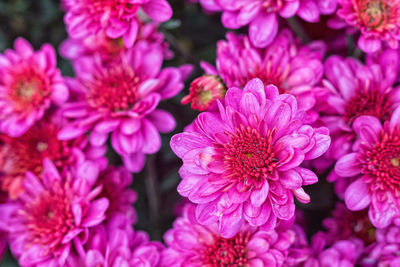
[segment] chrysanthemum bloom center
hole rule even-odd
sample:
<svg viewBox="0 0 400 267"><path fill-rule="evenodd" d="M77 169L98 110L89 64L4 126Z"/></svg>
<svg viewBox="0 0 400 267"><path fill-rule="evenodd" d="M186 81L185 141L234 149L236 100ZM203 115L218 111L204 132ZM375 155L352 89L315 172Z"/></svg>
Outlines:
<svg viewBox="0 0 400 267"><path fill-rule="evenodd" d="M24 66L19 68L11 74L12 78L12 81L9 85L9 95L10 99L14 102L14 107L18 110L22 111L42 105L43 101L50 96L51 92L50 83L48 77L34 66Z"/></svg>
<svg viewBox="0 0 400 267"><path fill-rule="evenodd" d="M94 76L91 82L86 85L89 90L88 96L88 101L91 106L95 108L105 108L111 111L121 111L130 109L135 104L138 99L138 87L141 79L134 73L133 69L128 66L123 65L121 66L116 66L105 69L95 75Z"/></svg>
<svg viewBox="0 0 400 267"><path fill-rule="evenodd" d="M387 95L388 94L378 92L377 90L367 90L360 92L346 103L344 118L346 122L350 125L352 125L353 121L360 116L365 115L375 116L383 122L388 118L390 114L391 102Z"/></svg>
<svg viewBox="0 0 400 267"><path fill-rule="evenodd" d="M120 19L126 19L130 18L135 15L138 9L139 5L132 4L128 1L124 0L104 0L100 1L96 0L87 0L85 6L88 12L89 12L93 15L100 15L101 23L105 24L109 17L106 17L112 15Z"/></svg>
<svg viewBox="0 0 400 267"><path fill-rule="evenodd" d="M99 52L97 53L104 54L113 56L117 56L124 48L124 42L122 38L118 38L114 39L108 37L104 35L98 35L97 37L91 38L87 38L85 41L86 45L91 48L94 52Z"/></svg>
<svg viewBox="0 0 400 267"><path fill-rule="evenodd" d="M358 0L358 14L359 18L364 25L370 28L376 29L384 25L388 22L390 14L390 7L385 0Z"/></svg>
<svg viewBox="0 0 400 267"><path fill-rule="evenodd" d="M20 211L25 218L27 227L31 233L31 242L48 246L52 249L56 249L64 237L74 225L73 215L71 208L71 204L68 198L59 184L55 184L54 186L57 191L56 193L45 191L35 199L27 204L25 209Z"/></svg>
<svg viewBox="0 0 400 267"><path fill-rule="evenodd" d="M38 175L42 172L43 166L43 159L47 158L53 161L56 167L61 167L66 164L70 164L72 159L71 156L70 141L58 141L57 136L59 129L55 124L44 122L40 122L22 136L17 138L11 138L5 135L1 135L0 139L3 143L0 149L0 171L4 174L2 185L2 189L7 191L17 177L23 178L26 171L32 172L36 175Z"/></svg>
<svg viewBox="0 0 400 267"><path fill-rule="evenodd" d="M235 182L242 182L248 190L252 187L258 188L262 186L264 180L270 176L277 166L277 159L273 147L272 139L275 131L269 130L264 138L257 130L249 127L246 128L242 126L241 128L236 130L235 134L230 134L230 141L224 145L224 162L229 174L228 178Z"/></svg>
<svg viewBox="0 0 400 267"><path fill-rule="evenodd" d="M362 173L365 174L368 180L366 182L370 184L370 190L390 190L396 194L400 193L400 135L399 129L396 128L390 131L386 130L382 130L379 137L379 140L372 149L365 150L361 155L360 159L362 166Z"/></svg>
<svg viewBox="0 0 400 267"><path fill-rule="evenodd" d="M279 90L280 95L288 92L284 82L287 78L290 72L290 67L289 65L282 69L281 67L274 67L271 61L268 61L265 65L257 67L255 70L238 80L243 87L246 83L255 78L258 78L263 81L264 85L266 86L271 84L276 86Z"/></svg>
<svg viewBox="0 0 400 267"><path fill-rule="evenodd" d="M203 262L204 266L215 267L236 267L249 266L248 262L246 246L250 238L250 233L245 234L243 233L238 233L236 236L230 239L225 239L221 237L216 240L214 244L207 247L204 253L204 257Z"/></svg>

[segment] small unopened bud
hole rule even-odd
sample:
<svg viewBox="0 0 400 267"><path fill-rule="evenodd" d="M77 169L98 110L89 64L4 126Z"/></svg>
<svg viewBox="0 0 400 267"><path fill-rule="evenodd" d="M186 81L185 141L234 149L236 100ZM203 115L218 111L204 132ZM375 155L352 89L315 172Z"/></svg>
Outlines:
<svg viewBox="0 0 400 267"><path fill-rule="evenodd" d="M186 104L191 102L191 107L196 110L203 111L207 110L217 99L223 99L225 96L227 90L225 85L219 77L215 75L205 75L196 79L191 83L189 95L184 97L181 102L182 104Z"/></svg>

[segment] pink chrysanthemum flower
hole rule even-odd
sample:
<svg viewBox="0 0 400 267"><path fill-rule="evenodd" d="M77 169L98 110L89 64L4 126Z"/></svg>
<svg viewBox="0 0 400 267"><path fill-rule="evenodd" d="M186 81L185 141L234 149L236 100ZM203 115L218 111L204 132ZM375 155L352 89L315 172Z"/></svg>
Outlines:
<svg viewBox="0 0 400 267"><path fill-rule="evenodd" d="M195 218L195 205L189 204L184 207L183 215L174 222L173 228L165 233L164 237L167 247L162 254L162 262L161 266L181 267L188 266L194 267L209 266L232 267L247 266L251 267L260 266L283 266L283 263L287 256L288 250L293 243L295 238L295 233L291 230L274 230L267 232L261 230L257 227L253 227L247 224L243 225L235 236L228 238L221 237L218 233L216 224L205 226L200 225Z"/></svg>
<svg viewBox="0 0 400 267"><path fill-rule="evenodd" d="M348 186L345 193L345 202L347 207L351 210L357 211L369 207L369 217L373 225L378 228L383 228L388 226L394 219L400 215L400 171L399 167L400 163L400 106L393 113L390 120L386 121L383 126L378 118L371 116L362 116L356 119L353 124L353 128L359 139L357 143L353 146L353 151L345 155L336 162L335 171L340 177L356 177L355 181Z"/></svg>
<svg viewBox="0 0 400 267"><path fill-rule="evenodd" d="M391 267L400 266L400 257L399 253L400 249L400 227L396 225L392 225L383 229L377 229L376 234L376 241L368 250L368 254L362 260L361 266L366 267L372 267L376 266L383 267Z"/></svg>
<svg viewBox="0 0 400 267"><path fill-rule="evenodd" d="M7 203L0 206L0 228L8 232L11 252L18 260L21 266L63 266L75 246L80 247L84 241L89 229L105 220L105 212L108 206L108 200L104 198L95 199L101 191L101 187L92 188L97 179L98 169L95 163L85 161L74 173L70 172L59 173L51 161L45 159L43 172L40 179L32 173L28 172L23 184L25 191L17 201Z"/></svg>
<svg viewBox="0 0 400 267"><path fill-rule="evenodd" d="M181 103L186 104L191 103L191 107L196 110L203 111L207 110L216 103L216 100L224 98L226 93L226 87L219 77L215 75L204 75L192 81L190 88L190 93L182 99Z"/></svg>
<svg viewBox="0 0 400 267"><path fill-rule="evenodd" d="M383 42L387 43L392 49L397 49L400 41L400 0L338 0L339 7L337 14L340 19L335 19L330 22L331 27L338 28L349 26L357 28L361 31L361 35L358 41L358 46L365 52L369 53L378 51L381 47Z"/></svg>
<svg viewBox="0 0 400 267"><path fill-rule="evenodd" d="M18 137L25 133L34 123L42 118L46 110L53 104L59 105L64 103L68 99L69 93L60 72L56 66L56 56L54 48L50 45L44 44L40 50L35 52L29 43L22 38L18 38L13 45L15 50L7 49L4 54L0 54L0 132L13 137Z"/></svg>
<svg viewBox="0 0 400 267"><path fill-rule="evenodd" d="M358 239L354 238L343 240L336 241L333 245L327 247L326 238L324 233L320 232L313 236L312 243L310 249L310 257L306 260L302 266L307 267L350 267L354 266L360 258L363 252L364 245L362 241Z"/></svg>
<svg viewBox="0 0 400 267"><path fill-rule="evenodd" d="M393 50L387 50L381 53L375 61L371 60L365 65L355 59L349 58L344 59L337 56L332 56L325 61L325 78L322 83L322 87L318 89L317 100L319 104L315 107L319 112L320 118L326 125L329 128L332 139L332 144L328 152L324 156L336 160L350 151L355 141L356 137L352 128L353 123L359 116L364 115L376 116L382 122L389 118L394 109L400 104L400 86L394 87L397 78L396 74L400 71L400 63L398 53Z"/></svg>
<svg viewBox="0 0 400 267"><path fill-rule="evenodd" d="M88 143L87 138L83 136L69 141L62 141L58 140L57 136L64 122L60 116L54 114L52 115L46 115L43 119L39 121L20 137L12 138L6 135L0 135L0 174L1 190L8 193L10 198L15 199L23 190L23 182L27 170L40 177L43 170L43 160L47 158L51 160L56 167L60 171L79 165L86 159L97 161L102 167L108 162L104 156L106 151L106 147L91 147Z"/></svg>
<svg viewBox="0 0 400 267"><path fill-rule="evenodd" d="M149 241L149 237L146 233L141 231L135 232L131 226L129 218L121 214L116 214L110 218L107 224L102 224L96 227L90 232L88 241L85 246L86 254L84 258L82 259L83 263L81 266L91 267L104 266L121 266L156 267L160 266L161 256L161 252L164 248L161 243L153 241Z"/></svg>
<svg viewBox="0 0 400 267"><path fill-rule="evenodd" d="M66 14L64 19L66 26L68 32L72 38L80 38L103 32L110 38L115 39L122 38L123 42L126 47L132 47L136 39L140 23L137 17L138 11L140 7L153 21L162 22L169 20L172 15L172 10L169 4L166 0L107 0L103 1L89 0L63 0L63 5L66 9Z"/></svg>
<svg viewBox="0 0 400 267"><path fill-rule="evenodd" d="M371 223L368 217L368 210L366 209L359 211L351 211L347 209L343 203L339 202L336 205L331 217L323 220L323 226L327 229L326 236L326 240L328 244L330 244L339 240L343 240L351 238L355 238L359 239L363 241L365 245L369 245L375 241L375 233L376 229Z"/></svg>
<svg viewBox="0 0 400 267"><path fill-rule="evenodd" d="M260 48L265 47L272 42L278 31L278 15L284 18L288 18L296 15L309 22L318 22L321 14L330 14L334 12L336 8L336 0L250 0L200 0L200 2L205 9L209 11L222 11L222 23L226 28L235 29L239 28L243 26L249 25L249 36L251 41L255 46Z"/></svg>
<svg viewBox="0 0 400 267"><path fill-rule="evenodd" d="M317 158L326 151L331 141L326 128L315 128L303 124L302 117L303 113L298 112L295 98L287 94L279 95L278 89L273 85L265 87L260 79L252 79L243 90L236 88L228 88L224 105L218 102L219 113L203 112L195 121L191 131L178 134L171 139L171 149L184 161L179 173L183 179L178 187L178 192L197 205L197 218L201 224L207 225L219 221L219 231L224 238L233 237L247 220L252 226L263 226L268 229L274 228L278 219L287 220L294 218L295 209L293 195L301 202L307 203L310 199L301 186L317 182L317 177L313 172L298 166L305 160Z"/></svg>
<svg viewBox="0 0 400 267"><path fill-rule="evenodd" d="M103 31L98 33L80 38L69 38L62 43L60 47L60 54L74 63L75 61L87 56L91 57L96 56L100 56L103 62L111 61L117 59L121 53L125 52L128 48L125 47L124 42L122 38L115 39L108 37ZM142 22L139 18L138 21L139 24L138 35L135 42L146 42L153 46L159 46L163 51L164 58L168 59L172 57L173 55L169 48L169 44L164 39L164 35L158 31L159 23L147 22Z"/></svg>
<svg viewBox="0 0 400 267"><path fill-rule="evenodd" d="M315 98L312 90L315 85L320 82L323 75L323 67L322 60L325 50L325 45L321 42L315 42L302 47L289 30L285 29L280 32L270 45L263 49L258 49L251 44L247 36L230 33L227 34L227 41L219 41L217 47L217 56L216 69L205 63L202 64L208 74L219 75L228 87L236 87L243 88L247 82L254 78L260 78L266 85L272 84L279 88L280 93L289 93L296 96L299 107L302 110L308 111L309 121L314 121L319 117L317 113L311 110L315 103Z"/></svg>
<svg viewBox="0 0 400 267"><path fill-rule="evenodd" d="M130 171L139 171L143 167L145 160L145 154L151 154L157 152L161 145L161 138L159 132L170 132L175 126L175 121L171 114L165 111L156 109L160 101L176 95L183 87L183 80L191 67L185 66L178 68L169 67L161 69L163 61L162 50L141 42L125 53L121 54L120 61L113 62L113 64L101 64L94 59L88 58L79 61L76 79L69 80L70 89L78 93L78 99L74 102L64 104L63 111L64 116L75 120L61 130L59 137L64 140L71 139L90 131L90 143L94 146L104 145L111 132L111 143L116 152L121 155L125 165Z"/></svg>
<svg viewBox="0 0 400 267"><path fill-rule="evenodd" d="M108 218L112 218L114 214L121 213L125 215L130 221L129 225L136 223L137 219L137 215L135 210L133 206L137 199L137 193L130 188L133 179L132 175L128 170L123 167L118 167L110 166L100 173L97 185L102 185L103 189L100 196L108 199L110 203L106 214Z"/></svg>

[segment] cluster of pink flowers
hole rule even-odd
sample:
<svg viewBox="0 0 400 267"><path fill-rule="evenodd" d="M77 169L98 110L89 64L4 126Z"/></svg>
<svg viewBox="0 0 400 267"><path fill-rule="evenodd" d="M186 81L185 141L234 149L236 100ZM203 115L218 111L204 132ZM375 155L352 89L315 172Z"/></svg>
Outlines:
<svg viewBox="0 0 400 267"><path fill-rule="evenodd" d="M59 48L60 55L71 61L75 75L65 78L57 67L56 50L46 43L37 52L25 39L17 38L13 47L0 54L0 258L7 247L21 266L69 266L223 267L296 266L303 267L396 266L400 264L400 139L400 0L189 0L209 13L221 13L222 24L229 29L245 28L240 32L228 32L225 40L217 41L216 64L200 62L204 75L193 79L186 96L180 101L200 112L191 124L170 139L170 149L183 161L179 171L180 181L176 191L183 197L180 215L164 235L164 242L151 241L148 234L133 227L139 217L133 206L139 196L132 188L133 174L143 170L147 155L157 153L162 147L161 134L175 130L176 121L173 115L159 106L160 102L177 96L183 90L185 81L192 71L192 65L166 66L165 62L174 56L158 27L172 17L172 8L166 0L62 0L68 37ZM342 47L322 40L303 41L289 28L307 22L344 30L358 39L353 57L331 54ZM324 179L333 185L337 202L331 216L322 220L323 230L309 229L307 220L299 207L306 207L315 200L307 187ZM117 166L107 161L110 154L120 162Z"/></svg>
<svg viewBox="0 0 400 267"><path fill-rule="evenodd" d="M166 0L120 1L65 1L61 4L66 13L65 22L69 37L60 47L60 54L71 61L75 73L75 77L63 77L57 66L55 49L47 43L36 52L25 39L19 38L15 41L14 49L7 49L0 57L0 190L0 257L8 245L11 252L21 266L159 266L161 262L161 253L164 247L161 243L149 240L147 233L134 230L132 226L138 219L133 205L137 199L137 194L132 188L132 172L141 171L147 155L157 152L161 145L160 132L164 133L173 130L176 124L173 115L157 107L161 101L173 97L183 89L183 82L191 71L191 66L163 67L164 61L174 56L158 27L160 22L168 20L172 14L172 10ZM105 154L109 151L108 140L113 150L120 155L124 166L111 166ZM154 22L138 16L143 10Z"/></svg>

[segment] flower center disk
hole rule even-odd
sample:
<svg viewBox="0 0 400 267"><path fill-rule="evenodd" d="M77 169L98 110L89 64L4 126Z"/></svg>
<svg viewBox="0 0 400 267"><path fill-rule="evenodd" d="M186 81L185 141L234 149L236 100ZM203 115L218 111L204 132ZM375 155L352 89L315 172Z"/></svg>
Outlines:
<svg viewBox="0 0 400 267"><path fill-rule="evenodd" d="M10 85L10 97L13 101L17 110L25 110L35 108L38 106L42 105L43 101L50 96L51 93L50 82L46 75L38 70L35 66L24 66L20 68L15 68L16 70L11 75L13 76L13 80Z"/></svg>
<svg viewBox="0 0 400 267"><path fill-rule="evenodd" d="M388 118L391 112L391 102L386 93L380 93L376 90L371 91L366 89L364 92L360 92L346 103L345 109L344 120L351 126L354 120L360 116L365 115L375 116L383 122Z"/></svg>
<svg viewBox="0 0 400 267"><path fill-rule="evenodd" d="M131 67L125 66L115 66L105 70L94 75L92 82L87 85L89 89L88 101L91 106L95 108L105 108L112 111L120 111L127 110L133 106L138 99L138 88L141 78L137 77Z"/></svg>
<svg viewBox="0 0 400 267"><path fill-rule="evenodd" d="M396 24L398 28L400 21L400 3L396 0L358 0L355 5L357 5L356 10L357 10L359 19L363 25L372 30L377 31L393 30L396 26Z"/></svg>
<svg viewBox="0 0 400 267"><path fill-rule="evenodd" d="M244 234L239 232L234 238L227 239L220 237L214 244L209 246L205 249L203 261L204 266L217 267L235 267L248 266L247 250L246 246L250 238L250 233Z"/></svg>
<svg viewBox="0 0 400 267"><path fill-rule="evenodd" d="M53 193L46 191L44 192L25 207L24 213L26 217L27 228L32 232L31 242L46 245L47 245L52 249L56 249L64 237L73 226L73 215L71 209L71 205L63 190L60 186L60 184L55 184L55 188L59 192Z"/></svg>
<svg viewBox="0 0 400 267"><path fill-rule="evenodd" d="M364 152L361 156L362 170L363 174L366 174L369 179L370 189L374 190L378 189L383 190L390 190L399 193L400 185L400 133L398 128L388 131L382 130L379 140L373 148Z"/></svg>
<svg viewBox="0 0 400 267"><path fill-rule="evenodd" d="M272 140L274 131L268 130L266 136L262 137L258 131L249 127L246 128L243 126L233 134L230 134L230 141L224 145L225 152L224 155L224 162L227 167L228 174L228 178L236 182L243 182L246 187L251 187L253 186L258 188L262 186L264 180L270 176L277 166L277 160L273 148Z"/></svg>

